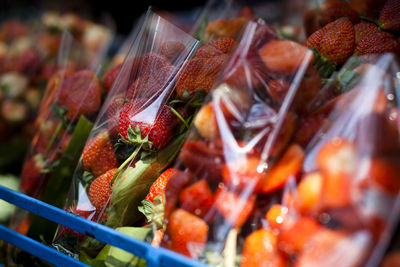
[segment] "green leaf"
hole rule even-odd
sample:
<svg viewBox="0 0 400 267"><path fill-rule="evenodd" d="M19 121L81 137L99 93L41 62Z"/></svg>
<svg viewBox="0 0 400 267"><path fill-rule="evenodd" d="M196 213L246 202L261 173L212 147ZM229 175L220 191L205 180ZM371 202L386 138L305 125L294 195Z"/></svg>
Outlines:
<svg viewBox="0 0 400 267"><path fill-rule="evenodd" d="M139 206L138 209L140 212L144 214L148 222L149 221L151 220L151 216L153 212L154 206L153 202L150 201L146 199L142 201L142 205L144 206Z"/></svg>
<svg viewBox="0 0 400 267"><path fill-rule="evenodd" d="M140 160L136 163L134 168L128 167L115 182L111 201L110 205L107 211L108 216L107 225L113 228L126 225L131 225L135 222L142 216L138 209L142 201L147 194L151 185L159 176L164 169L169 165L179 152L187 133L185 133L178 136L168 145L157 153L154 157L144 160Z"/></svg>
<svg viewBox="0 0 400 267"><path fill-rule="evenodd" d="M195 37L203 43L207 42L206 41L205 38L206 28L208 24L208 19L206 16L202 18L199 29L197 31L194 35Z"/></svg>
<svg viewBox="0 0 400 267"><path fill-rule="evenodd" d="M136 266L143 265L144 260L138 257L133 254L119 248L113 247L109 245L106 245L105 249L110 246L107 256L105 260L105 265L108 266L132 266L132 267ZM137 227L123 227L115 229L129 236L143 241L151 232L151 228Z"/></svg>
<svg viewBox="0 0 400 267"><path fill-rule="evenodd" d="M93 124L83 116L81 116L72 135L68 146L59 160L59 164L50 175L45 191L41 200L49 204L62 209L64 207L70 185L72 180L73 174L87 139L92 128ZM47 242L51 242L55 232L57 224L38 216L33 216L31 226L27 235L32 238L37 239L42 234Z"/></svg>
<svg viewBox="0 0 400 267"><path fill-rule="evenodd" d="M142 138L142 134L141 133L140 128L137 124L135 130L132 129L130 124L127 130L127 134L128 140L124 140L122 141L128 144L138 144L142 146L142 149L147 150L151 150L152 148L152 142L148 140L148 136L147 136L144 138Z"/></svg>
<svg viewBox="0 0 400 267"><path fill-rule="evenodd" d="M184 90L182 94L182 99L186 102L190 100L190 95L188 91L186 90Z"/></svg>
<svg viewBox="0 0 400 267"><path fill-rule="evenodd" d="M314 67L318 70L322 78L329 78L336 69L337 68L337 64L335 62L331 62L326 58L319 54L319 53L315 48L311 48L314 54L314 64L313 62Z"/></svg>

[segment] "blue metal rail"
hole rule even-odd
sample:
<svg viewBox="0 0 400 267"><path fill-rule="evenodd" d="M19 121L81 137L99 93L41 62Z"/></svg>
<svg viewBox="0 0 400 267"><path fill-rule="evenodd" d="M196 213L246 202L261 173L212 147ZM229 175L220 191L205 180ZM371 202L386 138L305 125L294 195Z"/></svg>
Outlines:
<svg viewBox="0 0 400 267"><path fill-rule="evenodd" d="M90 221L78 216L47 204L43 202L7 188L0 186L0 198L23 209L36 214L42 217L72 229L83 234L91 236L100 241L122 249L132 253L146 260L148 267L165 266L183 267L188 266L203 267L208 266L171 251L161 248L154 247L147 243L128 236L109 227ZM77 260L76 260L38 242L0 225L0 239L32 254L48 262L57 266L89 266Z"/></svg>

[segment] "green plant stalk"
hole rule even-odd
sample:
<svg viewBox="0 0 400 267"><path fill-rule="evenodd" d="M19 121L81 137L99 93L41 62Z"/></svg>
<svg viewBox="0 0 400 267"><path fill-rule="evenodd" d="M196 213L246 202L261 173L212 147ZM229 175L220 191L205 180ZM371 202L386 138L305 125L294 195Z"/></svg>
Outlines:
<svg viewBox="0 0 400 267"><path fill-rule="evenodd" d="M141 148L140 144L133 152L120 166L115 173L110 183L109 188L111 188L114 183L115 180L121 172L126 166L130 162L133 160L140 150Z"/></svg>
<svg viewBox="0 0 400 267"><path fill-rule="evenodd" d="M53 134L47 147L44 154L44 158L46 158L47 157L49 152L55 141L62 128L62 122L59 122L55 131Z"/></svg>
<svg viewBox="0 0 400 267"><path fill-rule="evenodd" d="M173 107L169 106L170 110L174 113L185 126L188 130L190 127L183 117L176 111Z"/></svg>

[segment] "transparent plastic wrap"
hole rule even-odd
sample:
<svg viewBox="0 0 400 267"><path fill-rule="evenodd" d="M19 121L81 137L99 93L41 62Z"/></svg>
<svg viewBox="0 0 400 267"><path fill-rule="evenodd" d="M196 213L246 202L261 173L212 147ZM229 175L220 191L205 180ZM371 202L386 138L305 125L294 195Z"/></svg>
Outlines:
<svg viewBox="0 0 400 267"><path fill-rule="evenodd" d="M185 143L165 190L165 206L164 213L167 225L162 243L163 246L193 258L199 258L210 264L226 264L231 267L236 261L236 238L241 229L256 227L250 223L255 215L257 194L274 190L283 186L285 182L284 177L270 184L263 181L263 170L282 156L291 159L292 154L302 153L302 149L298 146L288 148L291 153L287 156L285 152L294 133L297 121L305 111L299 103L312 100L321 87L320 74L311 66L314 56L311 50L300 44L289 40L279 40L277 30L271 26L254 23L250 23L239 45L226 68L223 80L212 92L208 104L202 107L194 120L194 129ZM248 230L243 230L239 236L243 236ZM294 162L293 168L302 163ZM224 246L228 239L231 244Z"/></svg>
<svg viewBox="0 0 400 267"><path fill-rule="evenodd" d="M157 211L165 218L166 229L161 245L167 248L216 266L364 266L377 266L383 254L398 221L399 212L398 193L400 177L399 122L399 68L397 58L399 47L396 42L391 46L379 43L371 44L377 56L355 43L354 26L347 18L338 18L304 42L304 46L288 40L269 39L252 51L251 47L259 38L249 35L240 45L226 69L225 81L212 92L210 102L201 108L194 120L195 128L184 145L165 189L165 208ZM258 65L254 55L260 56ZM163 232L163 227L154 227Z"/></svg>
<svg viewBox="0 0 400 267"><path fill-rule="evenodd" d="M85 218L117 228L143 225L143 215L138 209L153 183L164 169L172 163L179 151L187 134L194 114L201 105L205 96L211 88L220 71L227 62L231 53L236 46L236 41L231 37L219 38L200 47L198 40L179 29L151 10L147 13L144 23L113 84L109 95L102 109L83 152L75 173L66 209ZM53 244L60 250L93 257L105 246L91 238L79 234L61 226Z"/></svg>
<svg viewBox="0 0 400 267"><path fill-rule="evenodd" d="M86 140L89 134L102 102L101 84L96 74L100 71L101 65L94 70L90 70L90 65L87 59L87 50L80 45L69 32L64 31L58 57L58 70L51 77L47 85L45 94L40 107L38 116L34 124L35 131L21 174L20 190L27 195L40 199L45 202L60 208L64 206L71 178ZM57 225L36 216L30 216L25 212L18 211L12 219L12 226L19 232L37 239L41 236L44 240L51 241Z"/></svg>

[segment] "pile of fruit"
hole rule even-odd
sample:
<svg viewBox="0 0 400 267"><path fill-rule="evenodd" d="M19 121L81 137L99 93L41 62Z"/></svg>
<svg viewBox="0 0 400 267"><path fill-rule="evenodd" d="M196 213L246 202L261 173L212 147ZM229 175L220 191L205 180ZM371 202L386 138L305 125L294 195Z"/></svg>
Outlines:
<svg viewBox="0 0 400 267"><path fill-rule="evenodd" d="M400 1L349 1L329 0L303 13L303 27L269 23L258 17L251 7L242 7L233 14L210 21L200 17L194 37L153 11L148 12L123 61L119 57L100 80L93 68L93 51L99 51L99 44L107 39L105 34L94 41L86 31L103 32L95 26L73 17L48 14L42 18L49 31L59 32L66 25L89 51L82 62L67 61L48 78L46 93L34 125L35 135L21 177L24 192L89 220L106 225L131 236L174 251L214 266L351 266L378 265L383 258L400 215L396 207L400 184ZM88 264L98 266L146 266L143 259L62 226L49 225L36 216L19 220L19 232L51 242L53 247ZM400 253L394 253L384 259L385 266L395 266L400 259ZM19 32L17 26L9 35Z"/></svg>

